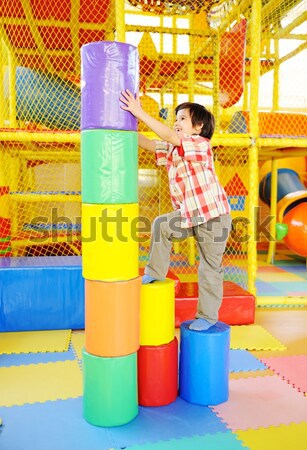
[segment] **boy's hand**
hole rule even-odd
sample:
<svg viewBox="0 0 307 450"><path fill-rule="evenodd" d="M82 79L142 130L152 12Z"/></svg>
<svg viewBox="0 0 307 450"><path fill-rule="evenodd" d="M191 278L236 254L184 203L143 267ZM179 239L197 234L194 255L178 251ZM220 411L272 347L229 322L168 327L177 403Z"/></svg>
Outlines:
<svg viewBox="0 0 307 450"><path fill-rule="evenodd" d="M139 94L136 94L136 98L127 88L126 90L121 92L121 95L120 100L124 105L121 106L121 109L131 112L136 118L140 118L139 117L142 112L142 109L140 101Z"/></svg>

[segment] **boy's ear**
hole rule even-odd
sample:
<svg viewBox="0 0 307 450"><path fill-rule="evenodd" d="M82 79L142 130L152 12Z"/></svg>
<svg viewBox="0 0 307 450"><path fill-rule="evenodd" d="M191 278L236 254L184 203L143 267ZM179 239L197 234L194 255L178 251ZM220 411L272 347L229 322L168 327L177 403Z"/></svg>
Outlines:
<svg viewBox="0 0 307 450"><path fill-rule="evenodd" d="M196 130L199 131L201 131L203 127L204 124L202 123L198 123L196 126Z"/></svg>

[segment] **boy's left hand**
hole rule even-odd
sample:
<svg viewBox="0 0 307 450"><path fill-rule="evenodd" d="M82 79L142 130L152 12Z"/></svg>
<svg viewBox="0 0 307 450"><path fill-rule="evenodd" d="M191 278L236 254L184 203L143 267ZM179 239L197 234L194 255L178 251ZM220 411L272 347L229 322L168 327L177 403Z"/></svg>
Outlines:
<svg viewBox="0 0 307 450"><path fill-rule="evenodd" d="M140 101L139 94L136 94L136 98L127 88L126 90L121 92L121 95L120 100L124 105L121 106L121 109L131 112L134 116L138 118L140 113L142 112L142 109Z"/></svg>

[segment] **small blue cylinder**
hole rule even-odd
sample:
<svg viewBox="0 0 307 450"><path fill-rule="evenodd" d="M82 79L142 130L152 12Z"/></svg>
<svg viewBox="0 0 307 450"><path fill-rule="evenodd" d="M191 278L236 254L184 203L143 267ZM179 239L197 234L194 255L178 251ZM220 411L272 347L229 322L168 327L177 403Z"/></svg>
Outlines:
<svg viewBox="0 0 307 450"><path fill-rule="evenodd" d="M222 322L218 322L207 330L203 331L193 331L188 328L192 321L186 321L181 324L180 329L180 349L179 372L179 394L181 398L191 403L202 405L216 405L228 400L229 392L229 359L230 337L230 327Z"/></svg>

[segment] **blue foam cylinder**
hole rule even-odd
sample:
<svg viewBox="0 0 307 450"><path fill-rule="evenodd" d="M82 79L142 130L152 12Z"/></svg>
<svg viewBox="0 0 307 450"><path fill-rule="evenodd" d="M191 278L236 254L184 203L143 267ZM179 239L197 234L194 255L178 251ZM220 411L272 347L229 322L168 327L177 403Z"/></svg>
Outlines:
<svg viewBox="0 0 307 450"><path fill-rule="evenodd" d="M181 398L191 403L202 405L216 405L224 402L228 400L229 392L229 359L230 337L230 327L222 322L219 322L205 331L194 331L189 329L189 324L193 321L186 321L181 324L180 329L180 349L179 372L179 394Z"/></svg>

